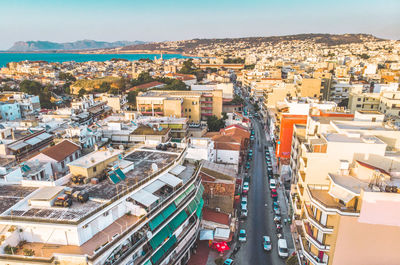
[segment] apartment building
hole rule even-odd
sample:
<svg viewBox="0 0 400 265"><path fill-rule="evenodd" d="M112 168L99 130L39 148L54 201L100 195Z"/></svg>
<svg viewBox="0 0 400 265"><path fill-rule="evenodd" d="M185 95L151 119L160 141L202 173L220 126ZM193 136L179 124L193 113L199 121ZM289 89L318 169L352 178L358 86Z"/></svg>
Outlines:
<svg viewBox="0 0 400 265"><path fill-rule="evenodd" d="M203 190L199 175L199 167L184 161L185 149L160 151L147 147L124 154L114 162L108 162L103 173L95 178L88 176L83 179L71 167L72 181L62 186L42 186L37 183L33 186L9 185L0 185L2 234L3 239L0 246L0 263L17 264L142 264L150 265L183 264L189 260L198 232L204 202L202 198ZM83 156L79 162L82 167L92 163L92 156ZM29 257L23 255L29 251Z"/></svg>
<svg viewBox="0 0 400 265"><path fill-rule="evenodd" d="M356 113L355 119L351 120L347 117L309 117L308 121L306 126L295 125L291 159L291 164L293 175L292 180L291 199L295 221L294 226L296 246L299 253L299 258L307 264L325 265L338 264L377 264L381 262L385 264L396 264L399 256L381 245L389 239L397 237L398 223L388 221L387 214L379 209L385 205L398 203L399 199L397 191L400 183L400 162L397 155L399 148L400 132L394 128L380 122L371 122L371 113ZM381 121L383 117L372 116ZM389 235L395 229L396 233ZM377 234L372 230L376 228ZM380 258L379 262L376 257Z"/></svg>
<svg viewBox="0 0 400 265"><path fill-rule="evenodd" d="M321 80L316 78L302 78L301 83L298 87L298 95L302 97L308 97L315 98L319 98L321 93Z"/></svg>
<svg viewBox="0 0 400 265"><path fill-rule="evenodd" d="M179 118L184 117L188 118L190 123L199 123L208 119L207 117L214 115L220 118L222 113L222 108L223 102L222 98L223 92L222 90L214 90L212 91L149 91L141 93L136 98L138 111L144 115L157 115L177 117Z"/></svg>
<svg viewBox="0 0 400 265"><path fill-rule="evenodd" d="M353 113L356 111L378 111L382 113L387 117L400 117L400 91L385 91L378 93L350 93L348 106L349 110Z"/></svg>

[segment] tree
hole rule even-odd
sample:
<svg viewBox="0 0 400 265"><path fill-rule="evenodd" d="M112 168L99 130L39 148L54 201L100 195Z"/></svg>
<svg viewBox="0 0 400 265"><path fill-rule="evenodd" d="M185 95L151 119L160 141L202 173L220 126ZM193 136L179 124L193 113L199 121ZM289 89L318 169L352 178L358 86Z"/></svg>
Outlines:
<svg viewBox="0 0 400 265"><path fill-rule="evenodd" d="M23 80L20 84L20 90L25 93L32 95L39 95L43 87L42 86L39 82L27 80Z"/></svg>
<svg viewBox="0 0 400 265"><path fill-rule="evenodd" d="M84 94L88 94L87 93L86 89L82 88L81 88L78 93L78 97L82 97Z"/></svg>
<svg viewBox="0 0 400 265"><path fill-rule="evenodd" d="M190 60L186 60L183 64L183 66L180 70L179 73L184 74L195 74L196 67L195 66L192 60L193 59L188 59Z"/></svg>
<svg viewBox="0 0 400 265"><path fill-rule="evenodd" d="M289 257L288 257L286 261L286 265L299 265L297 255L293 255Z"/></svg>
<svg viewBox="0 0 400 265"><path fill-rule="evenodd" d="M214 115L207 117L207 122L208 130L212 132L216 132L225 127L225 122L223 118L219 119Z"/></svg>
<svg viewBox="0 0 400 265"><path fill-rule="evenodd" d="M237 95L236 94L231 102L232 104L241 105L239 104L243 105L244 103L244 99Z"/></svg>
<svg viewBox="0 0 400 265"><path fill-rule="evenodd" d="M63 80L67 82L75 82L76 80L76 79L72 74L63 72L60 72L58 78L58 79Z"/></svg>

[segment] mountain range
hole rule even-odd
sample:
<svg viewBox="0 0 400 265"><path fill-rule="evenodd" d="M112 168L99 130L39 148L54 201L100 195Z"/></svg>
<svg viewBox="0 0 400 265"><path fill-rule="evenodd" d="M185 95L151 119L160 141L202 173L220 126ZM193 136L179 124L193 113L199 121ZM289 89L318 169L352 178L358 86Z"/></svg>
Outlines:
<svg viewBox="0 0 400 265"><path fill-rule="evenodd" d="M24 52L47 51L51 51L56 50L60 51L73 50L81 50L96 49L111 48L122 47L130 45L135 45L144 44L147 42L141 41L124 41L108 42L89 40L80 40L80 41L61 43L52 42L48 41L19 41L14 43L12 47L8 49L8 51L17 52Z"/></svg>

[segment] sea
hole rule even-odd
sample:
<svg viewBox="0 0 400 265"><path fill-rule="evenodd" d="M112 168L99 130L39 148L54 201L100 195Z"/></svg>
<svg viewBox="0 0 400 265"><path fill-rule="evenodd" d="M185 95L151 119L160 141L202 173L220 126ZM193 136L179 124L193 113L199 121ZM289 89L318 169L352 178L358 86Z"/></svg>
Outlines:
<svg viewBox="0 0 400 265"><path fill-rule="evenodd" d="M94 61L105 61L113 59L113 58L126 59L130 61L135 61L141 59L152 59L152 60L156 57L157 59L161 57L161 54L88 54L66 53L0 53L0 68L6 66L10 62L18 62L26 60L33 61L40 60L50 62L60 62L58 63L69 61L81 62ZM179 54L163 54L163 59L182 58L192 58Z"/></svg>

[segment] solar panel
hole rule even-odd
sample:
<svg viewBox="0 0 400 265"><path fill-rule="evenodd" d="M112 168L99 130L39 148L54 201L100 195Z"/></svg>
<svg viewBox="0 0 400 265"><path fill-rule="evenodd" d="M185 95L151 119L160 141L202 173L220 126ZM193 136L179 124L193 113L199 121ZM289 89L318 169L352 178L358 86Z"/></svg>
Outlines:
<svg viewBox="0 0 400 265"><path fill-rule="evenodd" d="M111 174L110 173L109 177L111 181L115 184L119 183L121 180L115 173Z"/></svg>
<svg viewBox="0 0 400 265"><path fill-rule="evenodd" d="M126 175L124 174L120 168L119 168L115 170L115 172L119 177L121 180L125 180L126 179Z"/></svg>

